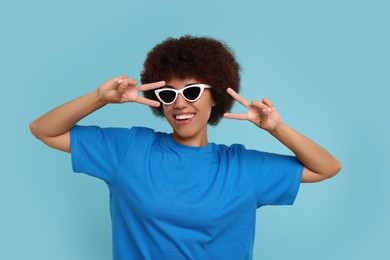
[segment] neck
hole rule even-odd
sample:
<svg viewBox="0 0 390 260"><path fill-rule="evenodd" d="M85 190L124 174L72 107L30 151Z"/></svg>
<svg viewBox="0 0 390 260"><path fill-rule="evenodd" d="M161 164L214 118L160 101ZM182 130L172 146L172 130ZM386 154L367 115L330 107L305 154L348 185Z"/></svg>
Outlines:
<svg viewBox="0 0 390 260"><path fill-rule="evenodd" d="M174 132L173 134L173 138L175 141L184 145L196 147L201 147L206 146L208 145L208 141L207 132L203 134L198 134L197 136L187 137L183 137Z"/></svg>

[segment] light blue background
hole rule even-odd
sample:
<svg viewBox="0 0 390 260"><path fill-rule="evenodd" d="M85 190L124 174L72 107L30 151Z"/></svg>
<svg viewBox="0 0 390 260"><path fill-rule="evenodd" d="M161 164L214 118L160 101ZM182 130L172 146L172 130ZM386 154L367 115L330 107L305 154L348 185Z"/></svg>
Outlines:
<svg viewBox="0 0 390 260"><path fill-rule="evenodd" d="M389 259L390 206L389 169L389 135L390 127L387 107L390 69L389 6L388 1L331 0L323 1L205 1L118 1L59 1L37 0L33 1L3 1L0 5L0 26L1 120L0 259L111 259L111 236L107 189L104 183L88 176L72 174L69 155L48 148L32 137L28 128L30 121L58 105L95 89L106 79L125 73L138 79L147 50L167 37L187 34L211 36L225 41L233 48L242 67L242 95L250 99L270 97L287 123L316 141L334 154L343 164L343 171L336 178L320 183L303 185L293 207L265 207L258 211L254 259ZM281 153L291 153L274 139L248 122L223 120L219 126L210 129L210 140L219 143L242 143L251 148ZM169 127L163 120L153 118L149 108L134 104L108 106L83 120L83 124L97 124L103 126L121 126L142 125L169 132ZM237 104L233 111L244 111Z"/></svg>

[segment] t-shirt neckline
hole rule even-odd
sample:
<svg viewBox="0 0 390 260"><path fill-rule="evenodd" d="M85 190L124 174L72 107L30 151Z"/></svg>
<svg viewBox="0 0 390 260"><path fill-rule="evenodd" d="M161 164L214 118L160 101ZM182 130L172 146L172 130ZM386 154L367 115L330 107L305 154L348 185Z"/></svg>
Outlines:
<svg viewBox="0 0 390 260"><path fill-rule="evenodd" d="M204 154L211 153L213 148L213 144L209 142L208 143L206 146L199 147L195 146L191 146L185 145L180 143L175 140L174 139L172 134L167 134L164 139L165 139L166 144L172 149L182 152L187 153L191 153Z"/></svg>

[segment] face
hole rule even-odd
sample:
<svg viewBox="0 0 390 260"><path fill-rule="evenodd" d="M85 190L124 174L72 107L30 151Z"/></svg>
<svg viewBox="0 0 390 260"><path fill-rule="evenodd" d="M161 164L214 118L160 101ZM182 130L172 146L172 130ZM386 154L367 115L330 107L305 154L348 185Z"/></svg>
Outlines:
<svg viewBox="0 0 390 260"><path fill-rule="evenodd" d="M176 141L188 146L205 146L208 144L207 131L207 123L210 116L211 110L215 103L212 97L210 89L205 88L199 99L194 102L190 102L185 99L182 94L178 94L176 99L171 105L163 105L164 114L173 129L173 137ZM191 78L185 79L174 78L166 82L166 85L178 90L190 85L193 84L203 83Z"/></svg>

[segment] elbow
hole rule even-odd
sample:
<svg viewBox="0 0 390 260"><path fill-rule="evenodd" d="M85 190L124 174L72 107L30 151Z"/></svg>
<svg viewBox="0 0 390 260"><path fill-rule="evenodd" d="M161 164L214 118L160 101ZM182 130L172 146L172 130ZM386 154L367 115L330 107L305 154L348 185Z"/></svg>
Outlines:
<svg viewBox="0 0 390 260"><path fill-rule="evenodd" d="M37 139L41 139L39 134L38 127L36 121L34 121L30 123L29 127L30 131Z"/></svg>
<svg viewBox="0 0 390 260"><path fill-rule="evenodd" d="M339 173L341 171L342 167L341 163L337 161L337 169L335 175Z"/></svg>
<svg viewBox="0 0 390 260"><path fill-rule="evenodd" d="M341 163L340 162L336 160L336 161L329 170L328 175L327 173L327 178L331 178L335 176L341 171L342 167Z"/></svg>
<svg viewBox="0 0 390 260"><path fill-rule="evenodd" d="M340 163L336 160L332 165L327 165L327 167L326 168L322 168L322 170L316 171L311 170L305 167L303 173L302 178L302 182L305 183L311 183L325 181L323 180L329 179L335 176L340 172L342 167Z"/></svg>

